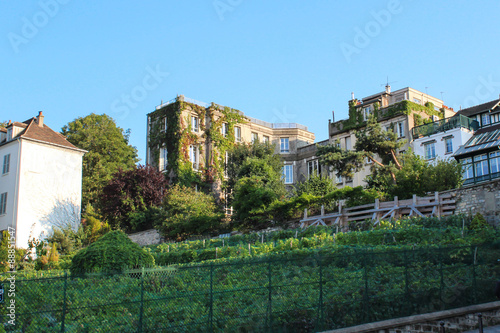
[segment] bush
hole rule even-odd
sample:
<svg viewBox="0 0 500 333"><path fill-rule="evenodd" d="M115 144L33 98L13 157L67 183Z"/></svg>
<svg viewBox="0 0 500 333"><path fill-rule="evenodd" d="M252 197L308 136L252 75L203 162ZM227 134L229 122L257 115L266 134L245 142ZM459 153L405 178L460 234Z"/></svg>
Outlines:
<svg viewBox="0 0 500 333"><path fill-rule="evenodd" d="M134 268L144 266L151 266L155 263L152 256L138 245L132 242L124 232L120 231L112 231L103 236L98 240L86 248L78 252L73 258L70 268L71 274L75 275L98 271L107 272L119 272L126 268Z"/></svg>

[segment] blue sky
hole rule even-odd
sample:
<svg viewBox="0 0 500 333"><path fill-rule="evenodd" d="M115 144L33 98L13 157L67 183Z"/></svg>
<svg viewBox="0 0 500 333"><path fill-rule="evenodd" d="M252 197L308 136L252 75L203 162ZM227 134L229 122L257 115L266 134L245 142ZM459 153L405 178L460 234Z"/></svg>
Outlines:
<svg viewBox="0 0 500 333"><path fill-rule="evenodd" d="M154 110L155 106L180 94L200 101L217 103L239 109L252 117L273 122L297 122L305 125L316 134L316 141L327 139L327 124L334 109L336 121L347 117L347 104L352 92L359 98L381 91L388 77L393 90L409 86L443 99L446 105L457 109L498 98L500 91L499 42L498 1L312 1L281 0L271 1L250 0L136 1L101 1L44 0L40 1L2 1L0 5L0 58L1 64L0 119L23 121L44 110L46 124L56 130L78 117L94 113L111 115L120 127L131 130L131 144L137 147L143 164L145 159L146 133L146 114Z"/></svg>

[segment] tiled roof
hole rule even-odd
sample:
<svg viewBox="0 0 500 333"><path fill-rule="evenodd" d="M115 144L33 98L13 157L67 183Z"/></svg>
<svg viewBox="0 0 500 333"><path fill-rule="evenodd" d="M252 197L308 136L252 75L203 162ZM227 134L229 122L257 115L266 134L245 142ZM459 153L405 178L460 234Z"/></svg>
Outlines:
<svg viewBox="0 0 500 333"><path fill-rule="evenodd" d="M6 133L8 131L4 128L0 127L0 132L2 132Z"/></svg>
<svg viewBox="0 0 500 333"><path fill-rule="evenodd" d="M11 124L18 127L25 127L16 137L26 138L57 145L60 146L83 151L69 142L63 135L53 130L45 124L41 127L38 123L38 119L35 117L27 120L22 123L16 122Z"/></svg>
<svg viewBox="0 0 500 333"><path fill-rule="evenodd" d="M461 110L456 113L461 114L465 116L469 116L479 114L483 112L488 111L495 107L499 104L500 100L500 99L498 99L478 105L464 109Z"/></svg>

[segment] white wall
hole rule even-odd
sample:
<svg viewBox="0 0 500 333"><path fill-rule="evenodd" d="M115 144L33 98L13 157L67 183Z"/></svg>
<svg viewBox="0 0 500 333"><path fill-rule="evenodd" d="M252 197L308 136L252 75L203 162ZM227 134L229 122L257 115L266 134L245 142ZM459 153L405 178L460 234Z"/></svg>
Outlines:
<svg viewBox="0 0 500 333"><path fill-rule="evenodd" d="M436 152L436 158L445 159L451 158L452 154L446 154L445 140L442 138L452 136L453 153L457 151L459 147L464 144L472 137L473 133L463 128L454 128L456 129L449 130L445 132L441 132L428 136L422 137L417 139L412 142L413 149L416 154L425 158L425 150L424 143L429 141L436 140L435 146Z"/></svg>
<svg viewBox="0 0 500 333"><path fill-rule="evenodd" d="M22 140L22 151L19 188L19 205L17 225L18 231L16 242L18 247L27 247L28 239L32 237L42 239L50 235L54 226L62 227L69 224L76 229L80 222L82 178L82 153L77 151L46 144Z"/></svg>
<svg viewBox="0 0 500 333"><path fill-rule="evenodd" d="M7 230L10 225L10 227L15 226L15 218L14 214L16 197L16 182L17 176L18 156L18 152L20 145L18 140L14 140L0 147L0 193L3 193L7 192L7 213L0 216L0 230ZM9 173L2 175L4 157L6 154L10 154L10 167Z"/></svg>

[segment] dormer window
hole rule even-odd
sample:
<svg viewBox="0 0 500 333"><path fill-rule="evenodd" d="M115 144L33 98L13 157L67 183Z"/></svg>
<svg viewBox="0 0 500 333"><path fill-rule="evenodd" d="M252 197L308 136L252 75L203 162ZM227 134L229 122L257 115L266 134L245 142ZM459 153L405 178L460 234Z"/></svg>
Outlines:
<svg viewBox="0 0 500 333"><path fill-rule="evenodd" d="M481 125L484 126L489 125L491 123L490 120L490 114L488 113L481 115Z"/></svg>
<svg viewBox="0 0 500 333"><path fill-rule="evenodd" d="M13 139L13 131L12 127L11 127L7 129L7 141L9 141Z"/></svg>

